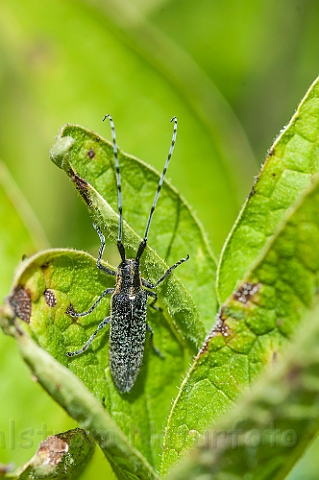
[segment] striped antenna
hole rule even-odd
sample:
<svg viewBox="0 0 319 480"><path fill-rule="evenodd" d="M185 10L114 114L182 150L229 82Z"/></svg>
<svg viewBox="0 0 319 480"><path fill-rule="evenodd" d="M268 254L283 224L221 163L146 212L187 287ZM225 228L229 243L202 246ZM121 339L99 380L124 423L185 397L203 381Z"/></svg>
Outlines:
<svg viewBox="0 0 319 480"><path fill-rule="evenodd" d="M147 243L148 235L152 218L158 201L159 196L164 180L170 161L174 148L176 140L177 132L177 126L178 122L176 117L174 116L171 120L172 123L174 120L174 128L170 148L158 185L153 202L150 213L148 218L143 240L142 241L139 246L136 257L136 259L138 262L145 249Z"/></svg>
<svg viewBox="0 0 319 480"><path fill-rule="evenodd" d="M108 114L104 116L103 121L105 121L108 117L110 124L112 133L113 149L116 171L116 176L118 199L119 223L118 230L118 234L117 245L122 261L125 261L125 251L124 247L122 243L123 221L122 202L122 197L121 180L119 163L118 156L118 152L116 138L114 123L112 117Z"/></svg>

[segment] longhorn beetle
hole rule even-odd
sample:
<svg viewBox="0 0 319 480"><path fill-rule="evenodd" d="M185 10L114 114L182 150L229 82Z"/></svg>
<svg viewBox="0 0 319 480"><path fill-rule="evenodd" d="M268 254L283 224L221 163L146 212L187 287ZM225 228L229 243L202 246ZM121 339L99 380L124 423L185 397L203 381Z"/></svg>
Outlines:
<svg viewBox="0 0 319 480"><path fill-rule="evenodd" d="M153 331L146 321L147 311L147 297L152 297L151 307L158 309L154 305L157 299L157 295L153 290L168 277L171 272L188 259L189 255L177 262L167 270L157 282L153 284L141 277L140 268L140 259L147 245L148 235L153 214L156 207L163 182L175 145L177 130L177 118L173 116L174 128L171 144L166 162L160 178L148 219L143 239L140 243L134 259L127 259L122 241L123 222L122 209L122 197L121 180L114 123L110 115L105 115L103 121L108 118L111 126L116 175L119 218L117 246L121 260L116 272L101 264L101 260L105 246L105 238L99 227L93 223L101 241L96 267L108 275L116 275L116 281L115 288L107 288L86 312L77 313L70 304L67 313L74 317L82 317L91 313L105 296L111 294L110 316L106 317L98 326L95 331L81 349L73 352L67 352L67 356L72 357L80 354L86 351L99 331L110 322L110 334L109 357L111 374L114 382L119 391L123 393L130 391L134 385L142 363L147 329L150 333L150 343L157 354L162 355L153 345Z"/></svg>

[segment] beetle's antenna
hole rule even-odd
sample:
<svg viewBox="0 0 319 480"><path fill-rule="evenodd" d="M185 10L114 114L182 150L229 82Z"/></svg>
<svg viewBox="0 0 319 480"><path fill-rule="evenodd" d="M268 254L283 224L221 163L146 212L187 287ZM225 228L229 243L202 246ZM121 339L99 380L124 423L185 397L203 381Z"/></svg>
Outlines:
<svg viewBox="0 0 319 480"><path fill-rule="evenodd" d="M126 260L125 259L125 249L122 243L123 222L122 205L122 197L121 180L119 163L118 156L118 152L116 138L114 123L112 117L108 114L104 116L103 121L105 121L108 117L110 124L112 133L113 149L116 171L116 176L118 199L119 223L118 230L118 234L117 245L122 261Z"/></svg>
<svg viewBox="0 0 319 480"><path fill-rule="evenodd" d="M153 202L150 213L148 218L143 240L142 240L140 244L137 252L136 259L138 261L143 253L147 244L148 234L151 222L158 200L161 189L163 184L167 169L169 165L171 157L172 156L176 140L177 132L177 126L178 122L175 116L171 120L171 122L174 121L174 128L173 132L172 139L168 155L158 185Z"/></svg>

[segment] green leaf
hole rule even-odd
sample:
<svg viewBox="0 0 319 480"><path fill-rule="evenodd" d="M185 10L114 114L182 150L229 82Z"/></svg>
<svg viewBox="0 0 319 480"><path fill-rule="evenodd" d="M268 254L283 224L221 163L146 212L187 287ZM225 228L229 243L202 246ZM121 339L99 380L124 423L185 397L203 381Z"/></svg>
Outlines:
<svg viewBox="0 0 319 480"><path fill-rule="evenodd" d="M61 363L73 371L104 406L126 436L126 441L139 451L148 465L158 469L163 438L163 426L169 413L172 399L176 394L176 389L192 358L205 336L205 330L192 296L196 298L200 310L204 313L203 303L210 307L206 320L211 319L217 304L214 289L215 264L202 231L189 209L174 189L165 184L152 226L155 248L169 262L174 263L181 255L180 250L191 255L193 260L188 271L179 273L183 283L172 274L158 291L159 301L164 311L148 312L148 319L155 333L154 342L164 355L163 360L147 347L143 366L132 392L126 395L120 394L115 387L110 376L108 356L108 331L102 332L85 354L71 359L66 356L66 351L73 351L83 345L109 311L109 299L105 298L91 315L73 320L66 312L71 303L78 312L86 311L105 289L114 286L114 277L108 276L96 268L96 260L86 253L69 250L52 250L40 253L22 262L16 273L9 301L17 316L23 320L21 328L28 333L46 350ZM113 152L111 145L80 127L66 126L51 150L51 159L66 171L87 203L94 218L111 240L116 240L118 216L112 208L117 206ZM143 233L159 175L137 160L119 153L123 180L124 214ZM149 246L145 253L142 268L146 273L146 278L155 281L168 267ZM128 252L134 256L141 238L125 223L123 240ZM202 291L197 287L203 285Z"/></svg>
<svg viewBox="0 0 319 480"><path fill-rule="evenodd" d="M283 359L277 365L258 381L256 385L240 399L239 404L222 419L212 430L208 431L199 446L187 455L170 475L169 480L193 480L201 478L219 480L240 480L244 478L250 478L263 480L272 479L280 480L284 478L316 435L319 427L319 407L318 403L319 387L319 309L318 305L304 319Z"/></svg>
<svg viewBox="0 0 319 480"><path fill-rule="evenodd" d="M45 441L41 442L37 451L33 458L25 464L16 472L3 477L8 479L25 480L50 479L54 478L58 480L72 480L79 477L87 465L93 453L94 447L94 441L88 436L84 430L78 428L62 433L50 436Z"/></svg>
<svg viewBox="0 0 319 480"><path fill-rule="evenodd" d="M4 330L16 338L21 353L24 359L29 366L34 376L44 388L82 427L90 432L98 443L111 464L119 480L158 480L158 476L148 462L123 433L102 405L103 401L97 401L78 378L73 373L58 362L49 354L41 348L26 334L20 329L24 326L13 323L16 313L9 305L5 305L0 312L1 325ZM131 434L136 438L143 433L130 422ZM86 369L91 372L91 381L96 383L98 378L94 376L96 369L91 366ZM120 408L116 411L125 417L125 411ZM63 343L63 337L55 340ZM28 289L23 291L28 293ZM103 384L99 387L103 389ZM96 385L97 390L100 385Z"/></svg>
<svg viewBox="0 0 319 480"><path fill-rule="evenodd" d="M291 209L259 260L241 283L238 289L222 306L215 326L207 338L184 381L169 418L164 442L163 471L167 472L179 455L189 448L204 430L213 423L234 404L239 393L250 385L257 375L280 356L291 335L295 330L305 312L311 307L318 287L319 261L319 183L317 178L313 186Z"/></svg>
<svg viewBox="0 0 319 480"><path fill-rule="evenodd" d="M190 257L190 261L173 272L181 281L193 299L196 308L207 328L211 328L212 320L217 310L217 303L215 291L215 279L216 265L201 226L186 202L168 182L164 182L159 201L152 222L149 238L149 246L141 260L143 276L155 282L167 268L188 253ZM51 150L51 160L67 173L89 207L90 213L108 237L115 243L117 238L118 224L117 205L117 194L114 158L112 145L97 135L79 126L65 125L61 130ZM124 244L130 256L135 257L138 246L145 229L146 223L159 180L159 173L141 161L119 151L119 158L122 182L124 225ZM195 331L187 335L196 343L201 340L204 330L198 316L189 321ZM161 270L152 266L159 263L159 257L164 259ZM138 235L127 226L130 225ZM187 334L184 325L183 331Z"/></svg>
<svg viewBox="0 0 319 480"><path fill-rule="evenodd" d="M319 164L319 151L318 147L319 129L319 79L318 77L308 91L288 125L279 136L270 150L254 186L242 209L223 249L218 270L218 294L220 303L224 302L233 292L242 278L256 260L284 217L285 213L295 200L299 198L312 181L313 175L318 172Z"/></svg>
<svg viewBox="0 0 319 480"><path fill-rule="evenodd" d="M105 298L91 315L80 319L73 319L65 313L71 303L78 311L87 310L104 289L114 285L114 277L107 276L97 269L95 259L86 253L69 250L51 250L46 252L42 252L24 261L17 270L14 282L14 288L9 300L17 315L24 321L20 327L29 332L38 343L61 363L78 376L87 387L104 406L135 447L142 452L150 464L158 464L163 435L163 426L169 413L171 402L181 378L190 362L194 351L191 343L187 343L171 321L160 312L148 312L148 320L155 330L154 342L164 355L163 360L146 346L144 364L132 392L126 395L120 394L115 387L110 376L108 356L108 328L97 337L85 354L69 359L65 353L81 347L96 328L99 322L109 314L109 300ZM172 278L170 282L170 288L174 293L167 292L168 303L173 298L170 308L171 317L178 316L180 307L185 311L184 290L178 287L177 281Z"/></svg>
<svg viewBox="0 0 319 480"><path fill-rule="evenodd" d="M39 386L28 377L24 363L12 339L7 337L0 330L0 377L2 409L0 413L1 447L1 460L10 464L21 464L26 461L29 447L21 446L21 442L12 443L11 448L7 448L11 432L32 432L35 443L41 435L37 435L40 429L41 421L45 423L47 429L56 431L69 428L71 420L68 420L67 416L48 396ZM11 285L14 270L24 255L31 255L38 249L47 246L47 241L38 222L24 197L12 178L10 173L4 164L0 161L0 262L1 266L0 285L0 296L2 304L4 296L8 294ZM37 405L37 408L28 409L30 405ZM50 416L43 416L49 411ZM31 425L32 429L28 430Z"/></svg>

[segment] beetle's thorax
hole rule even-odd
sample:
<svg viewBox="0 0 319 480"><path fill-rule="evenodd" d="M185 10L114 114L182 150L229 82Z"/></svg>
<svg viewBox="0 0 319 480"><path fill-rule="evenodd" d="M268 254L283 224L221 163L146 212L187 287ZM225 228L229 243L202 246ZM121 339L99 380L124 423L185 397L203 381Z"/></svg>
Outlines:
<svg viewBox="0 0 319 480"><path fill-rule="evenodd" d="M129 296L133 296L137 293L142 289L142 285L140 271L140 263L135 259L126 259L120 263L117 270L117 274L115 292L113 293L119 293L119 292L128 294Z"/></svg>

